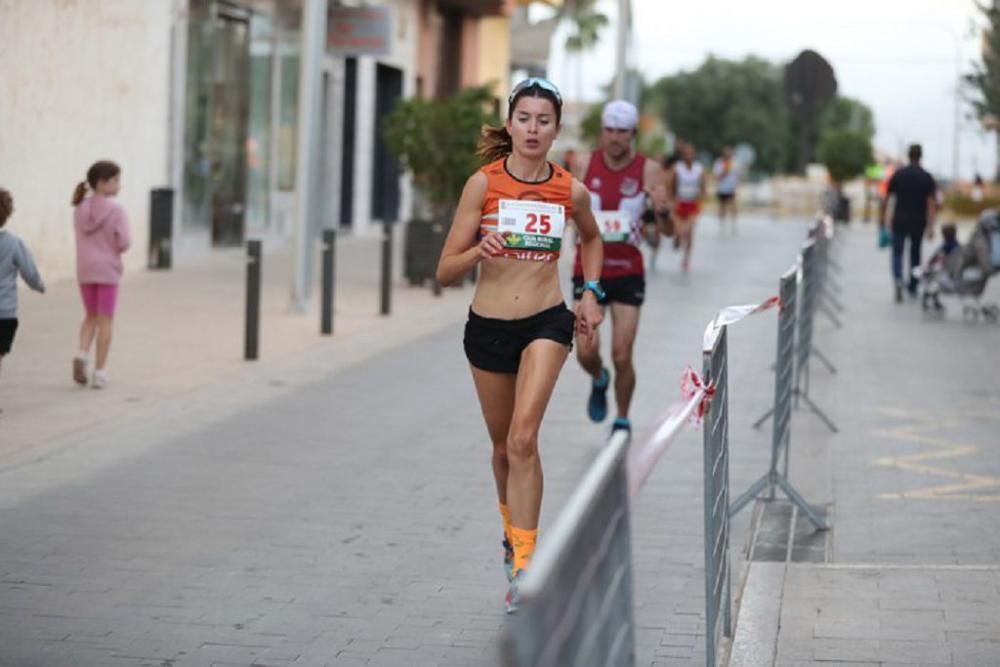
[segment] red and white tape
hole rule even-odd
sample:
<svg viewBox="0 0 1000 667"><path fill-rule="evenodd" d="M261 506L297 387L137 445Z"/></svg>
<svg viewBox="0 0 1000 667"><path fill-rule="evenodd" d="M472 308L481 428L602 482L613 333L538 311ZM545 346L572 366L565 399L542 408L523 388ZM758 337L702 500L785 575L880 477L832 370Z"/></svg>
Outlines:
<svg viewBox="0 0 1000 667"><path fill-rule="evenodd" d="M685 423L689 421L696 425L700 425L717 390L712 381L706 382L693 368L687 367L682 375L680 384L681 400L672 404L636 442L629 448L626 465L628 478L629 496L634 497L650 475L657 462L683 429ZM705 329L702 349L710 351L719 328L741 321L750 315L782 307L780 297L774 296L760 303L722 308Z"/></svg>
<svg viewBox="0 0 1000 667"><path fill-rule="evenodd" d="M781 308L781 300L779 296L774 296L760 303L725 307L720 310L706 328L703 339L703 351L710 351L718 331L723 327L740 321L750 315L766 311L776 307Z"/></svg>

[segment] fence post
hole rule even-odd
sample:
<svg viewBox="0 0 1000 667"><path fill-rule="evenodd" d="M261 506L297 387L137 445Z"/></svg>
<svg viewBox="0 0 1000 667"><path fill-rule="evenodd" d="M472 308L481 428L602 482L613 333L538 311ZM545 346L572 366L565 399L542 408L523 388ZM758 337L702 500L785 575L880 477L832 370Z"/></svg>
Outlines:
<svg viewBox="0 0 1000 667"><path fill-rule="evenodd" d="M247 258L245 316L245 347L244 356L245 360L256 360L258 356L260 307L261 263L261 241L256 239L247 240Z"/></svg>
<svg viewBox="0 0 1000 667"><path fill-rule="evenodd" d="M336 229L324 229L322 236L322 274L321 297L321 334L330 336L333 332L333 321L335 286L335 257Z"/></svg>
<svg viewBox="0 0 1000 667"><path fill-rule="evenodd" d="M392 225L387 219L383 223L381 253L381 278L380 301L380 314L385 316L390 314L391 308L391 286L392 264Z"/></svg>
<svg viewBox="0 0 1000 667"><path fill-rule="evenodd" d="M716 667L719 659L718 650L722 636L732 637L730 562L729 557L729 494L728 377L727 327L722 325L716 334L712 347L703 351L703 381L715 386L715 393L704 416L703 433L704 468L704 522L706 623L706 666Z"/></svg>

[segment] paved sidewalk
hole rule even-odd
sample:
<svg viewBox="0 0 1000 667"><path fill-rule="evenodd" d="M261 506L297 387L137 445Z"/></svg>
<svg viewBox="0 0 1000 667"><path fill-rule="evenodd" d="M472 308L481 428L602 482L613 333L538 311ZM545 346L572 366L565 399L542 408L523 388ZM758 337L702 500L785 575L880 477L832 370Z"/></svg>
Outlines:
<svg viewBox="0 0 1000 667"><path fill-rule="evenodd" d="M290 248L266 241L263 264L259 361L243 361L245 289L245 249L216 250L167 271L137 271L124 276L108 368L112 377L112 387L104 392L78 388L70 378L70 363L75 353L83 311L75 281L61 281L51 285L44 296L21 289L19 315L21 324L12 355L5 360L0 385L0 457L133 414L135 409L260 368L266 369L308 354L335 358L340 363L360 360L346 353L345 342L361 336L393 346L463 317L468 291L447 289L441 298L433 298L428 288L409 287L401 278L402 234L395 236L394 280L391 317L379 316L379 237L345 237L338 239L335 304L334 337L319 336L318 278L316 292L306 313L292 312L290 297L291 271Z"/></svg>
<svg viewBox="0 0 1000 667"><path fill-rule="evenodd" d="M472 291L453 292L454 323L427 307L277 361L240 367L218 380L126 406L116 415L0 458L0 665L496 665L504 623L498 520L483 424L461 349L461 317ZM692 274L680 275L677 255L665 250L650 281L636 353L640 377L633 415L638 426L650 423L676 396L683 367L699 364L703 327L720 306L758 301L776 291L778 275L790 264L806 230L804 223L746 219L739 238L720 238L708 216L699 232ZM639 663L661 667L696 664L704 657L701 433L689 430L668 453L637 501L633 518ZM601 444L609 424L593 425L584 419L587 379L570 359L551 403L541 437L547 476L542 535ZM732 330L733 430L745 481L757 475L766 457L767 438L748 425L769 403L774 318L762 315ZM734 553L746 542L746 514L734 529ZM117 379L113 389L99 398L124 395L125 379ZM91 390L73 397L93 401Z"/></svg>
<svg viewBox="0 0 1000 667"><path fill-rule="evenodd" d="M945 320L926 320L918 303L893 304L886 256L874 250L874 230L870 225L851 228L838 238L836 254L845 270L842 276L845 328L836 331L822 315L817 345L839 368L835 377L813 360L813 397L842 430L833 436L805 410L793 414L792 481L815 505L828 505L833 527L827 536L812 536L826 547L819 563L754 561L750 567L739 616L731 665L821 666L920 665L992 666L1000 663L1000 450L995 444L1000 418L1000 355L996 354L1000 330L995 324L964 322L956 300L945 300L949 311ZM810 538L811 528L799 518L797 539ZM986 301L1000 298L996 280L987 288Z"/></svg>

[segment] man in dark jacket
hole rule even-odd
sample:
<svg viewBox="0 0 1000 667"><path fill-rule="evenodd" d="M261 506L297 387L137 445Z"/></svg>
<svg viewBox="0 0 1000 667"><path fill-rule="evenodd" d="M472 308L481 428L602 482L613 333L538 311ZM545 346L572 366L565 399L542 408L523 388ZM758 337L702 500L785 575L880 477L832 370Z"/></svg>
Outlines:
<svg viewBox="0 0 1000 667"><path fill-rule="evenodd" d="M894 198L893 216L891 221L892 243L892 270L895 283L895 299L901 303L904 284L902 268L904 247L908 238L910 245L909 251L910 263L909 279L906 287L911 296L916 296L918 281L913 271L920 266L922 240L925 235L930 240L933 236L937 204L936 199L937 186L932 176L920 166L922 151L920 144L912 144L908 150L909 164L894 173L888 185L887 198L881 203L880 226L885 227L889 222L887 215L887 199Z"/></svg>

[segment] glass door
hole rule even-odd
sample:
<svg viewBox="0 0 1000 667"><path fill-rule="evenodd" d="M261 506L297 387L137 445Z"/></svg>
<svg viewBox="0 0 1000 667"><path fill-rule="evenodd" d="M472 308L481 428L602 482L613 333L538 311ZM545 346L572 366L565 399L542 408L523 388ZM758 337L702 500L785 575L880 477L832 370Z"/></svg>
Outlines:
<svg viewBox="0 0 1000 667"><path fill-rule="evenodd" d="M230 246L243 244L246 210L247 147L250 98L249 54L250 36L249 13L220 5L213 36L214 47L210 126L210 150L212 206L212 241L214 245Z"/></svg>

